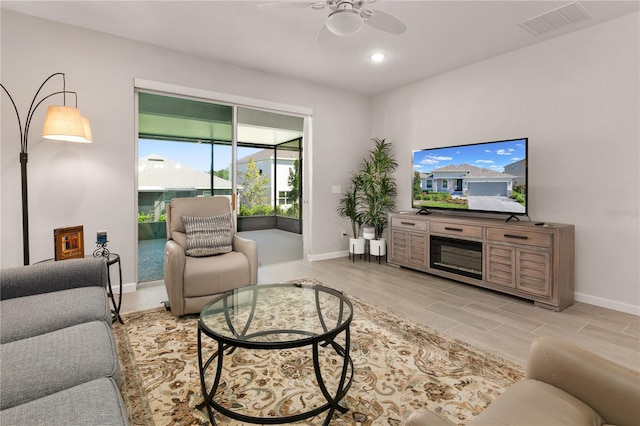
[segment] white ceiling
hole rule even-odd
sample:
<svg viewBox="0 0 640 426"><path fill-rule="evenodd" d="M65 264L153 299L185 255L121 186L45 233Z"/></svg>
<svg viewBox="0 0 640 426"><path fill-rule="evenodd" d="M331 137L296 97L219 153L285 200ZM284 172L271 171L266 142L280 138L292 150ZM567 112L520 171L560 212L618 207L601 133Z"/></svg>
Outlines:
<svg viewBox="0 0 640 426"><path fill-rule="evenodd" d="M517 23L570 3L566 1L378 1L368 6L391 14L406 24L408 28L403 35L391 35L366 26L357 34L347 37L332 36L315 44L315 38L329 12L325 9L297 8L277 8L259 9L257 5L274 0L255 1L1 1L1 8L86 28L247 67L285 75L365 94L375 94L436 75L560 35L639 10L640 1L580 1L593 18L569 25L538 37L520 27ZM376 50L388 54L388 60L380 64L373 64L367 57Z"/></svg>

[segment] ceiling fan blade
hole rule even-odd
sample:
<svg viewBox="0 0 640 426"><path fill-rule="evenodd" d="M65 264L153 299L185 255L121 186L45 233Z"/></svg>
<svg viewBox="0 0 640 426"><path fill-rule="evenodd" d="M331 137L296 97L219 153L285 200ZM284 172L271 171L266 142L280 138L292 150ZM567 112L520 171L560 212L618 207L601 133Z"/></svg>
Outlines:
<svg viewBox="0 0 640 426"><path fill-rule="evenodd" d="M406 25L392 15L386 13L379 10L371 10L372 14L365 18L365 23L374 28L383 31L393 34L399 35L404 33L407 29Z"/></svg>
<svg viewBox="0 0 640 426"><path fill-rule="evenodd" d="M326 25L323 25L316 35L315 39L315 43L316 45L320 42L324 42L330 38L332 34L330 30L328 29Z"/></svg>
<svg viewBox="0 0 640 426"><path fill-rule="evenodd" d="M320 9L325 7L325 1L276 1L274 2L264 3L257 5L258 9L289 8L287 9L296 8L305 9L307 8Z"/></svg>

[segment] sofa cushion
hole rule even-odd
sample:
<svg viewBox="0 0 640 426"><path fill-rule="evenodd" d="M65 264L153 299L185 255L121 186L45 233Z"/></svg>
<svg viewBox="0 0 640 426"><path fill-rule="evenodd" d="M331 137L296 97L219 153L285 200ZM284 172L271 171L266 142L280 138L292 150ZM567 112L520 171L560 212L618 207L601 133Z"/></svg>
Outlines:
<svg viewBox="0 0 640 426"><path fill-rule="evenodd" d="M95 380L4 410L0 411L0 425L49 425L54 423L59 425L108 426L115 426L128 425L128 417L117 386L113 380L108 378L100 378Z"/></svg>
<svg viewBox="0 0 640 426"><path fill-rule="evenodd" d="M186 247L186 253L188 256L201 257L227 253L232 251L232 240L233 236L232 231L231 212L221 215L206 217L181 216L185 226L187 236Z"/></svg>
<svg viewBox="0 0 640 426"><path fill-rule="evenodd" d="M94 286L73 289L3 300L0 304L0 343L6 343L51 332L85 322L100 321L111 322L111 316L108 304L106 292L103 288Z"/></svg>
<svg viewBox="0 0 640 426"><path fill-rule="evenodd" d="M605 423L603 418L596 412L582 401L551 385L543 382L528 379L516 383L510 387L469 424L474 426L481 425L502 425L536 426L543 425L547 426L564 425L600 426Z"/></svg>
<svg viewBox="0 0 640 426"><path fill-rule="evenodd" d="M2 373L0 377L0 408L4 410L101 377L111 377L119 386L120 382L120 369L115 346L109 325L100 321L94 321L77 325L41 335L0 345L0 358L2 362Z"/></svg>
<svg viewBox="0 0 640 426"><path fill-rule="evenodd" d="M527 364L527 378L551 384L581 400L591 407L610 424L640 426L640 371L629 369L597 355L592 352L563 340L546 336L536 338L532 343Z"/></svg>

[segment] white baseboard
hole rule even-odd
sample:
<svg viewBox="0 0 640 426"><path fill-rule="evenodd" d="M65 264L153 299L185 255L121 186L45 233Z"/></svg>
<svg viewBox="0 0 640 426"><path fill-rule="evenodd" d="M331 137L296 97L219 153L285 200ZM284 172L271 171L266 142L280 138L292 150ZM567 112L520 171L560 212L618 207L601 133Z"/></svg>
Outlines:
<svg viewBox="0 0 640 426"><path fill-rule="evenodd" d="M122 287L122 294L126 293L135 292L137 289L137 284L133 282L131 283L124 283ZM113 287L114 293L117 293L119 289L117 288L118 286L117 285Z"/></svg>
<svg viewBox="0 0 640 426"><path fill-rule="evenodd" d="M586 303L606 308L631 314L640 316L640 306L637 306L609 299L589 295L575 292L574 297L575 301Z"/></svg>
<svg viewBox="0 0 640 426"><path fill-rule="evenodd" d="M312 261L316 261L332 259L336 258L345 257L349 255L348 249L343 251L328 253L326 253L318 255L310 255L310 253L307 257L307 260Z"/></svg>
<svg viewBox="0 0 640 426"><path fill-rule="evenodd" d="M640 316L640 306L637 306L630 304L613 300L576 292L574 296L575 301L590 304L597 306L631 314ZM307 260L312 261L318 261L350 256L348 250L339 251L340 252L325 253L317 255L308 255Z"/></svg>

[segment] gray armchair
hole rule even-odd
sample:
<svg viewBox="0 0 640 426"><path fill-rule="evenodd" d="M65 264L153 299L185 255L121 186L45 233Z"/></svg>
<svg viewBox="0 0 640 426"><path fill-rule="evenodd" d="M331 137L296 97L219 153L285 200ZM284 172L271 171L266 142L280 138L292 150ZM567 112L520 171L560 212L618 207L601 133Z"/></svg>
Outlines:
<svg viewBox="0 0 640 426"><path fill-rule="evenodd" d="M167 205L166 214L167 238L164 259L164 280L172 312L176 316L198 313L216 295L241 286L257 284L257 272L258 262L256 242L236 236L232 219L227 220L227 216L232 212L229 198L221 196L198 198L177 198ZM230 233L231 251L223 254L207 255L218 251L216 244L220 243L214 231L209 237L205 232L206 225L192 225L194 220L215 221L224 217L224 222L217 221L218 227L223 223L228 223L230 227L228 233L224 231L225 237ZM194 226L207 245L212 243L216 248L208 247L209 251L201 252L202 244L194 250ZM189 236L186 228L190 229Z"/></svg>

